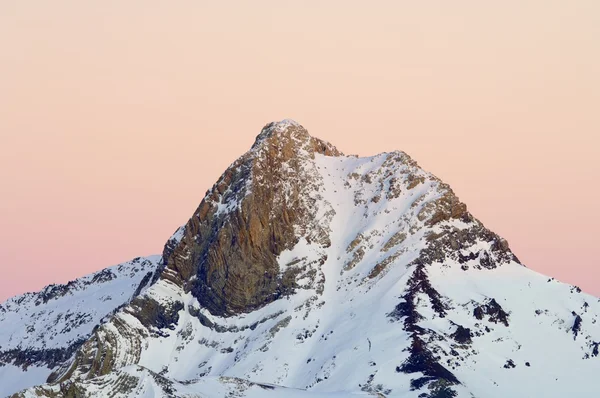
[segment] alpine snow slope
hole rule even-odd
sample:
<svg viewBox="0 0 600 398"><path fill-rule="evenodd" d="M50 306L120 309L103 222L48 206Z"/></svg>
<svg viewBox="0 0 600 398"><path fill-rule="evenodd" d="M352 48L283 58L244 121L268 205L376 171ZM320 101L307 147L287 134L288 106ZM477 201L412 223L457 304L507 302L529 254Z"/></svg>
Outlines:
<svg viewBox="0 0 600 398"><path fill-rule="evenodd" d="M0 372L0 393L23 397L331 397L362 396L440 398L451 397L591 397L600 392L596 378L600 371L600 301L578 289L527 269L510 250L507 242L476 220L445 183L422 169L407 154L397 151L364 158L345 156L330 144L313 137L298 123L288 120L266 125L250 150L231 165L204 198L188 222L166 243L158 269L124 306L108 317L92 317L99 326L63 336L58 329L55 338L62 342L86 335L85 342L61 356L62 361L45 362L35 368L35 383L42 384L17 393L12 381L30 380L31 367L19 377L21 364L9 356ZM12 342L24 353L38 338L21 328ZM32 307L23 318L49 322L50 316ZM106 290L99 284L93 292L96 301ZM11 317L16 309L2 306ZM0 324L4 330L8 314Z"/></svg>

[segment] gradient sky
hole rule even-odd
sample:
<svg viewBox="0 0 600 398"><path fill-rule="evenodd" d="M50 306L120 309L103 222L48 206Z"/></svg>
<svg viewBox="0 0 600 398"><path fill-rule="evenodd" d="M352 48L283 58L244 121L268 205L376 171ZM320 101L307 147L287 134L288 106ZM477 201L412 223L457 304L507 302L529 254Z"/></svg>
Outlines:
<svg viewBox="0 0 600 398"><path fill-rule="evenodd" d="M600 188L600 3L596 1L359 1L254 1L250 2L160 1L0 1L0 299L73 278L138 256L159 253L170 234L190 217L206 191L230 163L249 148L261 128L269 121L292 118L348 154L370 155L398 148L410 154L418 163L450 184L476 217L509 241L513 250L527 266L600 295L598 243Z"/></svg>

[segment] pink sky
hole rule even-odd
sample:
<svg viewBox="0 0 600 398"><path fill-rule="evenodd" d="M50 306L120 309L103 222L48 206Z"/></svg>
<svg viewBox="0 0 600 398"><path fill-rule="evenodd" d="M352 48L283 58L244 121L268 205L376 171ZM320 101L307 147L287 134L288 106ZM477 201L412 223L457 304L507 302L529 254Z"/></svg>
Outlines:
<svg viewBox="0 0 600 398"><path fill-rule="evenodd" d="M190 216L209 187L232 161L248 149L265 123L291 117L347 153L365 155L397 149L406 151L427 169L449 183L478 219L509 240L514 252L529 267L600 295L600 268L597 254L600 192L600 1L382 1L367 5L364 1L245 2L235 7L229 2L103 1L1 2L0 16L0 299L70 279L142 255L160 253L167 237Z"/></svg>

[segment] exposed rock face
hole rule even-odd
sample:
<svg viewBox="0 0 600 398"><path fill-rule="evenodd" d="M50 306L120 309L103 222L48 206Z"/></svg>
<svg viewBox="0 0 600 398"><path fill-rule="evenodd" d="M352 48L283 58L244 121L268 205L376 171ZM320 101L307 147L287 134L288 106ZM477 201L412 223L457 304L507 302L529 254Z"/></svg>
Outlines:
<svg viewBox="0 0 600 398"><path fill-rule="evenodd" d="M310 136L302 126L290 121L265 125L251 150L231 165L206 196L185 228L184 236L178 246L166 252L166 270L163 277L174 281L192 293L212 314L225 316L254 310L284 295L292 293L295 286L293 279L281 274L276 259L280 252L294 248L300 236L305 236L309 241L326 246L330 244L326 227L315 222L312 195L319 193L320 180L312 165L305 161L318 154L337 156L342 155L333 146Z"/></svg>
<svg viewBox="0 0 600 398"><path fill-rule="evenodd" d="M23 370L27 370L29 367L34 366L44 365L50 368L54 368L61 365L65 361L69 360L72 356L81 346L86 341L83 337L66 347L57 348L37 349L30 348L24 349L21 348L8 350L0 352L0 363L10 364L21 367Z"/></svg>
<svg viewBox="0 0 600 398"><path fill-rule="evenodd" d="M508 327L509 325L508 320L509 316L496 301L495 299L490 299L486 304L480 305L476 307L474 311L474 315L478 320L482 320L487 315L489 321L495 323L501 323Z"/></svg>

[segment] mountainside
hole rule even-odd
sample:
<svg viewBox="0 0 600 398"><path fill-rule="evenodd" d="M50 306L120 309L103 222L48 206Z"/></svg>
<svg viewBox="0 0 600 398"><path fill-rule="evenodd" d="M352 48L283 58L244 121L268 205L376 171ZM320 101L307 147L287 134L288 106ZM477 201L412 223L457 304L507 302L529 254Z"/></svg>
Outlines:
<svg viewBox="0 0 600 398"><path fill-rule="evenodd" d="M265 126L250 150L231 165L207 194L188 222L166 243L161 260L131 274L138 282L123 285L124 297L113 309L95 315L76 332L51 332L63 345L73 348L55 360L37 364L47 372L16 386L48 383L14 395L18 397L257 397L280 396L337 397L354 395L396 397L538 397L590 396L598 391L594 377L600 370L600 300L524 267L510 250L507 242L476 220L446 184L422 169L407 154L397 151L364 158L345 156L330 144L310 136L302 126L288 120ZM29 379L30 372L18 377L19 364L12 356L1 361L12 364L0 368L0 386L7 380ZM46 338L22 331L28 320L19 320L21 335L13 338L21 353ZM22 319L38 318L47 325L53 316L32 308ZM97 303L108 288L92 282L88 293ZM2 329L17 310L6 304L0 307ZM17 392L17 387L0 388L0 395ZM71 308L79 297L63 296Z"/></svg>
<svg viewBox="0 0 600 398"><path fill-rule="evenodd" d="M70 360L76 351L90 336L94 328L105 320L149 284L158 267L160 255L133 260L72 281L64 285L51 285L36 293L28 293L11 298L0 305L0 397L37 384L43 384L54 369L60 367L61 363Z"/></svg>

